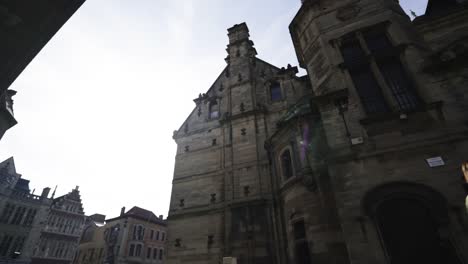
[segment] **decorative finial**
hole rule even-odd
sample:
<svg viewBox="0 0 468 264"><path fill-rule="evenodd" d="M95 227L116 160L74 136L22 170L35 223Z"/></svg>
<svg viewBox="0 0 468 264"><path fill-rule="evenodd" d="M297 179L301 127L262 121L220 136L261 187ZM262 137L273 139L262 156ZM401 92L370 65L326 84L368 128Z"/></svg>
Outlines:
<svg viewBox="0 0 468 264"><path fill-rule="evenodd" d="M56 185L51 197L51 199L54 199L55 195L58 185Z"/></svg>
<svg viewBox="0 0 468 264"><path fill-rule="evenodd" d="M419 17L418 16L413 10L410 10L411 15L415 18Z"/></svg>

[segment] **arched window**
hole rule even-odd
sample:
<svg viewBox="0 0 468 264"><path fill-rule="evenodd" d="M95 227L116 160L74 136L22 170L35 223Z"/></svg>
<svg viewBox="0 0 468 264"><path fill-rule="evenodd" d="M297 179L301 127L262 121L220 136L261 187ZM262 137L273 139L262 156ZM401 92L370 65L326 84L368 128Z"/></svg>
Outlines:
<svg viewBox="0 0 468 264"><path fill-rule="evenodd" d="M291 154L289 149L285 149L280 156L280 160L281 168L283 179L287 180L288 179L293 176L293 167Z"/></svg>
<svg viewBox="0 0 468 264"><path fill-rule="evenodd" d="M216 100L214 100L210 102L209 107L209 119L217 119L219 116L219 108L218 104Z"/></svg>
<svg viewBox="0 0 468 264"><path fill-rule="evenodd" d="M280 84L277 82L275 82L270 85L270 96L271 102L277 102L282 100L282 93Z"/></svg>

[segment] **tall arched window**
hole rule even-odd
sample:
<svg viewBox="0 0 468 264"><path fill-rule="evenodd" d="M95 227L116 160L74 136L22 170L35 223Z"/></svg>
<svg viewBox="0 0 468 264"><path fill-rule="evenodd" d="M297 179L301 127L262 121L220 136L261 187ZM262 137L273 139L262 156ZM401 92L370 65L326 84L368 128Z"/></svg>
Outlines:
<svg viewBox="0 0 468 264"><path fill-rule="evenodd" d="M282 93L280 84L277 82L275 82L270 85L270 96L271 102L277 102L282 100Z"/></svg>
<svg viewBox="0 0 468 264"><path fill-rule="evenodd" d="M280 158L281 168L283 179L288 179L293 176L293 166L291 154L289 149L286 149L281 153Z"/></svg>
<svg viewBox="0 0 468 264"><path fill-rule="evenodd" d="M219 108L218 104L216 100L214 100L210 102L209 107L209 118L211 119L215 119L219 117Z"/></svg>

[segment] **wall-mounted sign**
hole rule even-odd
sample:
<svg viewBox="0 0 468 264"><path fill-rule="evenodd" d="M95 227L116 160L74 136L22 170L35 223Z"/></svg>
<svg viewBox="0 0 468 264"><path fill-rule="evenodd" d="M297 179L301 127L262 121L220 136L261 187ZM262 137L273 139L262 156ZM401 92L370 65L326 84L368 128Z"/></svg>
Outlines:
<svg viewBox="0 0 468 264"><path fill-rule="evenodd" d="M351 141L352 145L356 145L363 144L364 142L364 141L363 137L355 137L357 138L352 138Z"/></svg>
<svg viewBox="0 0 468 264"><path fill-rule="evenodd" d="M434 157L426 159L427 163L428 163L429 167L433 168L436 167L444 166L445 164L445 163L442 157L438 156L440 157Z"/></svg>

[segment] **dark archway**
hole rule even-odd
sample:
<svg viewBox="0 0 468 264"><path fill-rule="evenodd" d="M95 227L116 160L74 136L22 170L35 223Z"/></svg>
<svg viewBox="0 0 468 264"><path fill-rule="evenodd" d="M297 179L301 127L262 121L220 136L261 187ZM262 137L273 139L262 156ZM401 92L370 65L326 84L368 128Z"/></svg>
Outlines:
<svg viewBox="0 0 468 264"><path fill-rule="evenodd" d="M423 185L399 182L387 184L374 189L367 194L364 199L364 205L366 213L372 218L378 230L383 245L390 264L412 264L416 263L435 264L462 264L459 259L449 237L443 237L440 232L449 226L449 219L447 211L446 202L442 195L430 188Z"/></svg>

